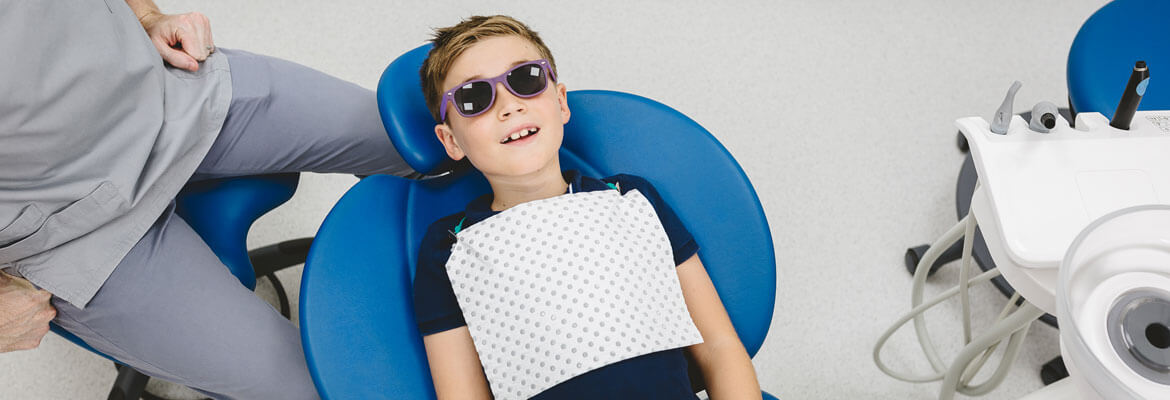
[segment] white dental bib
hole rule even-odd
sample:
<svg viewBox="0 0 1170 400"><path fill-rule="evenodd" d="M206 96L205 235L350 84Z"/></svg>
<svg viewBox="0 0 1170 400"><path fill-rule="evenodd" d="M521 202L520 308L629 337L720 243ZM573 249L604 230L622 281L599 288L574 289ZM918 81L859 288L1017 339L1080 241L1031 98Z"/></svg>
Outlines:
<svg viewBox="0 0 1170 400"><path fill-rule="evenodd" d="M703 342L683 299L670 242L650 202L635 189L623 195L614 189L568 194L518 205L460 231L445 267L495 399L526 399L571 378L616 362L659 351L683 347Z"/></svg>

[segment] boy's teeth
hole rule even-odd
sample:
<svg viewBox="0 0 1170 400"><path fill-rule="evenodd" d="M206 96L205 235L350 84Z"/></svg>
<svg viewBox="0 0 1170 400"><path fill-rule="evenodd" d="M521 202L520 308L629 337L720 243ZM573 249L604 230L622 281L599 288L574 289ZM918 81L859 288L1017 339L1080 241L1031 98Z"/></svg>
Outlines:
<svg viewBox="0 0 1170 400"><path fill-rule="evenodd" d="M531 134L535 134L540 128L531 128L525 130L519 131L510 135L507 139L506 139L501 143L506 143L520 138L525 137Z"/></svg>

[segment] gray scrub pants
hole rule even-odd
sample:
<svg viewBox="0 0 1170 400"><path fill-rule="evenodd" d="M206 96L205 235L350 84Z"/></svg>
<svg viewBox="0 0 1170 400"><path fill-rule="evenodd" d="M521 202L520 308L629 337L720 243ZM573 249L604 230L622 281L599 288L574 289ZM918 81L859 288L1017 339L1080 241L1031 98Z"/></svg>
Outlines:
<svg viewBox="0 0 1170 400"><path fill-rule="evenodd" d="M56 322L97 349L149 375L189 386L217 399L312 399L318 397L308 371L297 329L268 304L243 287L187 223L169 208L125 257L84 310L55 297L52 302L58 311ZM382 127L373 92L290 62L240 51L221 49L230 63L233 88L231 104L222 131L192 179L298 171L415 176L414 172L401 158Z"/></svg>

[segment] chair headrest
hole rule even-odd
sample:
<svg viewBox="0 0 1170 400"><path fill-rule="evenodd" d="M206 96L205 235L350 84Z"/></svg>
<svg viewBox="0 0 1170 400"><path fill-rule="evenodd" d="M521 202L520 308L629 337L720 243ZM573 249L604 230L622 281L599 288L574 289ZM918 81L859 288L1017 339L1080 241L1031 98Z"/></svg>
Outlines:
<svg viewBox="0 0 1170 400"><path fill-rule="evenodd" d="M419 75L419 69L433 45L425 44L398 57L385 69L379 81L376 94L381 120L393 144L407 163L418 172L426 174L440 171L451 162L433 133L435 123L426 107Z"/></svg>

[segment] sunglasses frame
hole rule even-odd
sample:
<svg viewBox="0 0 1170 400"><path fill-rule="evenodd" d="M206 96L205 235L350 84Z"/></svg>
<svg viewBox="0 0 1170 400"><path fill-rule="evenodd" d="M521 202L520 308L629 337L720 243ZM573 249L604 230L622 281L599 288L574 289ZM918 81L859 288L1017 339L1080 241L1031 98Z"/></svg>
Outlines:
<svg viewBox="0 0 1170 400"><path fill-rule="evenodd" d="M535 64L539 65L551 79L554 84L556 81L556 77L547 59L536 59L538 60L526 61L506 71L501 75L491 78L470 80L462 83L444 92L440 110L440 122L446 121L445 115L448 102L453 106L458 114L466 118L474 117L482 114L488 111L494 106L494 102L497 96L497 91L496 87L498 83L503 83L505 88L514 95L521 98L530 98L539 95L548 89L548 82L545 82L544 88L537 92L529 95L522 95L517 93L507 81L507 77L513 72L521 68ZM454 93L463 87L478 82L484 82L488 83L491 90L491 99L485 108L478 112L470 114L464 114L460 109L454 99Z"/></svg>

